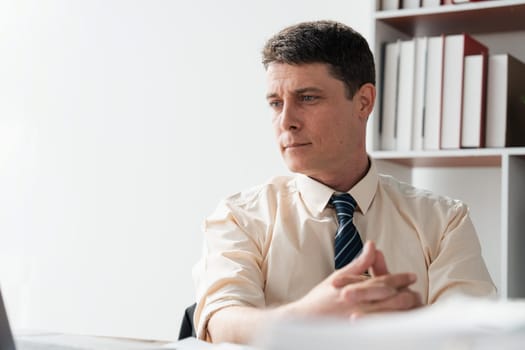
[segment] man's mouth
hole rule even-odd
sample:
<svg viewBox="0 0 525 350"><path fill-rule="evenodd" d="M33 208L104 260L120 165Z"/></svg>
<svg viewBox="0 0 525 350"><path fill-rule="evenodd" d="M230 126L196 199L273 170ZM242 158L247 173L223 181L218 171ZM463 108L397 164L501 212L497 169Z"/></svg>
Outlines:
<svg viewBox="0 0 525 350"><path fill-rule="evenodd" d="M294 149L306 146L311 145L311 143L290 143L292 144L288 144L282 147L285 149Z"/></svg>

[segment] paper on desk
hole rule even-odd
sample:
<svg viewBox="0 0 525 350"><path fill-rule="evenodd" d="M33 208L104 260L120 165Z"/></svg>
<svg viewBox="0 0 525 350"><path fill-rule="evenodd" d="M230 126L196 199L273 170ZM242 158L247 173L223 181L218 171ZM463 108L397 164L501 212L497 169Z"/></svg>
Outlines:
<svg viewBox="0 0 525 350"><path fill-rule="evenodd" d="M247 346L229 343L225 343L213 344L193 338L187 338L182 340L164 345L162 349L171 350L256 350L254 348Z"/></svg>
<svg viewBox="0 0 525 350"><path fill-rule="evenodd" d="M458 349L490 349L491 346L502 349L525 349L525 300L503 301L467 298L454 298L419 310L366 317L352 323L340 320L292 320L274 325L259 338L258 347L267 350L278 350L299 349L303 350L334 349L405 349L429 350Z"/></svg>

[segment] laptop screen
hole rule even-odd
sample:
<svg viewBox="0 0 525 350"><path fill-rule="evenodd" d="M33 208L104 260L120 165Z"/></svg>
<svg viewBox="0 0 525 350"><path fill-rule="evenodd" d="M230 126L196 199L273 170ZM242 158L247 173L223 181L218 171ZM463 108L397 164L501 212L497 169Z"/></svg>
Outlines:
<svg viewBox="0 0 525 350"><path fill-rule="evenodd" d="M15 345L11 330L9 324L7 314L0 289L0 350L15 350Z"/></svg>

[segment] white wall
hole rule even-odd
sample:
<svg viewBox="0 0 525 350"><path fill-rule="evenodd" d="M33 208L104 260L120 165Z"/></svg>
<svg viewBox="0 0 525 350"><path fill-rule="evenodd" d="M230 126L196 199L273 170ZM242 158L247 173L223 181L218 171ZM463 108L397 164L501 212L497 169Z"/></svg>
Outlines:
<svg viewBox="0 0 525 350"><path fill-rule="evenodd" d="M200 224L223 196L261 182L272 175L286 172L274 145L265 100L264 71L260 64L260 49L268 37L282 27L302 20L329 18L346 22L371 39L373 1L343 0L308 1L300 0L271 0L261 1L227 0L170 1L166 0L5 0L0 3L0 281L14 327L90 334L167 339L176 339L184 307L193 302L191 268L200 254L201 237Z"/></svg>

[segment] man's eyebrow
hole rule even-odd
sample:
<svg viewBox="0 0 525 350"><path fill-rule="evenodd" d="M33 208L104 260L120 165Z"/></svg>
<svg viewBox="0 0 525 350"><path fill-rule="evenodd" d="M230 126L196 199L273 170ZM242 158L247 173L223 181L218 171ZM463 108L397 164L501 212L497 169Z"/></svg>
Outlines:
<svg viewBox="0 0 525 350"><path fill-rule="evenodd" d="M271 99L279 96L278 95L277 93L269 93L266 95L266 99Z"/></svg>
<svg viewBox="0 0 525 350"><path fill-rule="evenodd" d="M294 90L295 94L301 94L314 92L315 93L321 93L322 91L322 89L315 87L306 87L298 89Z"/></svg>
<svg viewBox="0 0 525 350"><path fill-rule="evenodd" d="M307 87L301 88L294 90L294 94L299 95L306 93L321 93L323 90L319 88L315 87L311 86L313 87ZM279 96L277 93L269 93L266 95L266 99L270 99L275 98Z"/></svg>

